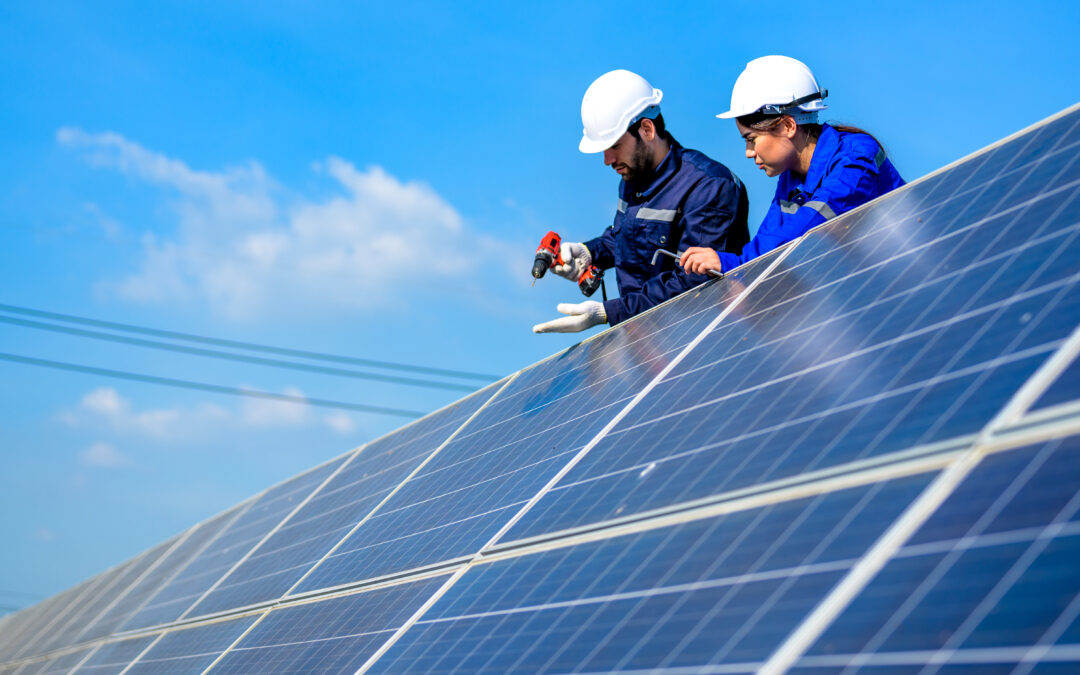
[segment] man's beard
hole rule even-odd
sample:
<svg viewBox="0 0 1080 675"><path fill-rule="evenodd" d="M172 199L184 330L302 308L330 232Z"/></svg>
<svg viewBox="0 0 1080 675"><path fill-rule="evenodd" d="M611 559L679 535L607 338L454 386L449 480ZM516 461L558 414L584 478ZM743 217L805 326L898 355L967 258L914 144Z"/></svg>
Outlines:
<svg viewBox="0 0 1080 675"><path fill-rule="evenodd" d="M635 147L629 162L627 164L627 170L623 177L624 180L631 183L640 182L651 177L653 169L651 165L648 148L640 139L635 138Z"/></svg>

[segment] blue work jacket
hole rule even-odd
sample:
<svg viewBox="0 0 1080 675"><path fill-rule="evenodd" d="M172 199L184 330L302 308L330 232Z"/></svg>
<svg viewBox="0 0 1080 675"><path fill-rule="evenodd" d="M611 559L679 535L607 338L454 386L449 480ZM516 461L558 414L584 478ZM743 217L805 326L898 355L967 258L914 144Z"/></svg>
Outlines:
<svg viewBox="0 0 1080 675"><path fill-rule="evenodd" d="M592 255L593 263L602 269L615 268L620 296L603 303L609 324L614 325L708 280L708 276L686 274L671 257L661 256L654 265L650 262L658 248L680 253L690 246L705 246L738 253L749 239L747 224L748 202L744 185L727 167L697 151L683 148L672 137L670 151L650 175L633 182L621 181L618 206L612 225L600 236L584 243Z"/></svg>
<svg viewBox="0 0 1080 675"><path fill-rule="evenodd" d="M744 247L740 255L718 250L723 272L728 271L801 236L817 225L905 184L883 149L875 139L866 134L841 132L825 123L815 147L809 170L804 180L789 170L780 175L772 204L753 240Z"/></svg>

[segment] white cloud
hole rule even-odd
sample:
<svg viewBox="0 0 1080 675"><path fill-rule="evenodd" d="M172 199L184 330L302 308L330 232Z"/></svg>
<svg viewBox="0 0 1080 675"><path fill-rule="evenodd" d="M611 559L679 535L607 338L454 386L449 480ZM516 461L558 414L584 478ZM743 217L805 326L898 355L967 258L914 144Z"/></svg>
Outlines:
<svg viewBox="0 0 1080 675"><path fill-rule="evenodd" d="M310 426L323 423L338 431L349 421L321 419L313 415L309 405L257 398L244 399L235 410L208 403L167 408L151 408L139 410L128 400L111 387L101 387L86 393L74 408L62 411L57 415L61 421L73 427L104 427L114 432L134 436L158 438L186 438L197 432L216 431L224 429L242 430ZM108 460L110 449L97 447L103 444L96 444L79 456L85 463L103 467ZM291 387L285 389L284 394L304 399L303 391Z"/></svg>
<svg viewBox="0 0 1080 675"><path fill-rule="evenodd" d="M363 310L406 302L410 290L424 283L436 289L457 286L461 297L469 296L460 286L477 281L463 257L509 268L510 278L524 279L528 255L504 243L469 230L458 211L426 183L400 180L376 165L361 170L342 158L331 157L313 166L314 172L336 180L337 195L314 200L287 194L256 162L219 172L195 171L182 161L151 151L113 132L91 134L75 128L61 128L56 135L60 145L85 150L91 165L110 168L173 192L178 229L169 239L144 234L142 259L134 275L106 283L106 289L130 300L155 303L198 302L229 318L255 318L272 312L276 316L342 309Z"/></svg>
<svg viewBox="0 0 1080 675"><path fill-rule="evenodd" d="M327 415L323 419L327 426L340 434L347 434L355 431L355 425L351 417L343 411L338 411Z"/></svg>
<svg viewBox="0 0 1080 675"><path fill-rule="evenodd" d="M103 442L97 442L79 453L78 459L82 465L90 467L113 468L120 468L132 465L131 460L110 444Z"/></svg>
<svg viewBox="0 0 1080 675"><path fill-rule="evenodd" d="M245 426L258 428L300 426L308 424L310 420L310 406L306 405L277 400L258 398L245 398L242 404L240 419ZM293 387L285 388L284 394L294 397L304 398L303 392Z"/></svg>

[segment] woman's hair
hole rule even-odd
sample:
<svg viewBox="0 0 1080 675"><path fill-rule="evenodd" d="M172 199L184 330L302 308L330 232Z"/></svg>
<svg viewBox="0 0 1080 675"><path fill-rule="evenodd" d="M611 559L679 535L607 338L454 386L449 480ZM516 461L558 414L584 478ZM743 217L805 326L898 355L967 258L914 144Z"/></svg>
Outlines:
<svg viewBox="0 0 1080 675"><path fill-rule="evenodd" d="M785 115L767 115L759 111L737 118L737 121L744 126L759 132L768 133L776 129ZM830 124L838 132L863 134L871 137L881 146L880 141L870 133L860 128L848 125ZM806 132L808 137L815 140L821 136L822 124L799 124L798 126Z"/></svg>

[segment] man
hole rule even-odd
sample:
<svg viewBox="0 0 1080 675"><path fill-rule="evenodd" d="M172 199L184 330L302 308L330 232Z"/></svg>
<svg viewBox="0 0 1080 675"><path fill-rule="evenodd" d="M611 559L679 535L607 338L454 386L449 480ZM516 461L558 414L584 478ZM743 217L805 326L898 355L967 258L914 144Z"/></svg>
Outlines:
<svg viewBox="0 0 1080 675"><path fill-rule="evenodd" d="M708 280L709 276L687 274L665 255L654 266L651 261L658 247L676 253L691 247L708 247L738 254L749 239L747 224L748 201L744 186L728 168L697 151L684 148L667 132L659 105L663 94L640 76L625 70L614 70L600 77L589 86L582 101L583 137L578 148L585 153L603 153L604 163L622 176L615 222L599 237L582 243L563 243L560 253L566 264L553 267L555 273L576 282L583 271L593 264L603 269L615 268L620 296L602 303L594 301L558 305L557 310L569 316L534 326L534 332L578 332L603 323L614 325Z"/></svg>

